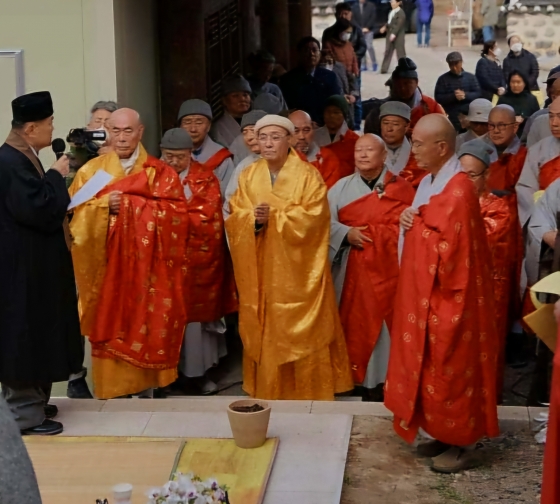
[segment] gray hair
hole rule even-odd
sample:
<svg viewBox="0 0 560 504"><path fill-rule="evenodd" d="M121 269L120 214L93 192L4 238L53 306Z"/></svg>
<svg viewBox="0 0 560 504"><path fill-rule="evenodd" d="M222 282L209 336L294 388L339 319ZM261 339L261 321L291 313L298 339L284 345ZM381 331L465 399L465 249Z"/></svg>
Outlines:
<svg viewBox="0 0 560 504"><path fill-rule="evenodd" d="M93 106L91 110L91 114L95 113L98 110L105 110L112 113L119 109L119 107L117 103L113 101L97 101Z"/></svg>

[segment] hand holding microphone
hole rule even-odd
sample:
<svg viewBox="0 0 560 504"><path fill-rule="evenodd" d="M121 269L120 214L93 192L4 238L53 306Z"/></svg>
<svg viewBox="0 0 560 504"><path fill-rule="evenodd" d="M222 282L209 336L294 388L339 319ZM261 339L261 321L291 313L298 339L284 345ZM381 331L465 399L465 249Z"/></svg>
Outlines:
<svg viewBox="0 0 560 504"><path fill-rule="evenodd" d="M69 173L69 160L65 153L66 145L63 139L58 138L52 141L52 148L56 156L57 160L52 166L51 169L58 171L65 178Z"/></svg>

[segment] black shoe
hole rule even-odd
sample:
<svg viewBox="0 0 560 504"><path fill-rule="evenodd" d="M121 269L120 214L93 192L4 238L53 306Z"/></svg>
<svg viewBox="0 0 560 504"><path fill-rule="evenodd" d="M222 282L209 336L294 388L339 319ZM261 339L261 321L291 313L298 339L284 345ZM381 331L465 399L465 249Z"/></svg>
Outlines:
<svg viewBox="0 0 560 504"><path fill-rule="evenodd" d="M41 425L31 428L22 430L21 433L23 435L34 435L47 436L59 434L63 432L63 424L59 422L47 419L45 419Z"/></svg>
<svg viewBox="0 0 560 504"><path fill-rule="evenodd" d="M56 405L48 404L44 406L45 417L48 419L52 419L55 418L58 414L58 408Z"/></svg>
<svg viewBox="0 0 560 504"><path fill-rule="evenodd" d="M94 399L88 387L85 377L83 377L68 382L67 393L67 398L78 399Z"/></svg>

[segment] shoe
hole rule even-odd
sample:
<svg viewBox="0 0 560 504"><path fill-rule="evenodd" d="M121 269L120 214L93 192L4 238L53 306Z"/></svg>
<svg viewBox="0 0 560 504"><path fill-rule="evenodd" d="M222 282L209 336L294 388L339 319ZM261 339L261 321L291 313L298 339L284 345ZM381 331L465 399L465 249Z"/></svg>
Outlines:
<svg viewBox="0 0 560 504"><path fill-rule="evenodd" d="M433 458L438 456L449 450L452 447L449 445L434 439L435 440L431 440L419 443L417 447L417 454L422 457Z"/></svg>
<svg viewBox="0 0 560 504"><path fill-rule="evenodd" d="M456 473L462 470L470 469L479 464L476 456L474 450L468 450L453 446L442 454L436 457L432 458L432 470L437 472L449 474Z"/></svg>
<svg viewBox="0 0 560 504"><path fill-rule="evenodd" d="M93 397L86 382L85 377L83 377L68 382L67 391L67 397L73 399L93 399Z"/></svg>
<svg viewBox="0 0 560 504"><path fill-rule="evenodd" d="M193 379L192 380L195 385L199 390L202 395L210 395L215 394L218 390L218 385L205 376L201 376Z"/></svg>
<svg viewBox="0 0 560 504"><path fill-rule="evenodd" d="M363 389L362 400L364 402L380 402L380 403L384 402L384 382L375 387L371 389L365 388Z"/></svg>
<svg viewBox="0 0 560 504"><path fill-rule="evenodd" d="M379 64L375 63L373 65L373 72L376 72L378 69L378 65Z"/></svg>
<svg viewBox="0 0 560 504"><path fill-rule="evenodd" d="M59 422L48 419L45 419L42 424L35 427L30 428L21 430L21 435L31 435L46 436L55 435L59 434L63 432L63 424Z"/></svg>
<svg viewBox="0 0 560 504"><path fill-rule="evenodd" d="M368 70L367 67L362 67L361 70L361 72L364 72Z"/></svg>
<svg viewBox="0 0 560 504"><path fill-rule="evenodd" d="M55 418L58 414L58 408L56 405L48 404L44 406L44 410L45 416L47 419L51 419Z"/></svg>

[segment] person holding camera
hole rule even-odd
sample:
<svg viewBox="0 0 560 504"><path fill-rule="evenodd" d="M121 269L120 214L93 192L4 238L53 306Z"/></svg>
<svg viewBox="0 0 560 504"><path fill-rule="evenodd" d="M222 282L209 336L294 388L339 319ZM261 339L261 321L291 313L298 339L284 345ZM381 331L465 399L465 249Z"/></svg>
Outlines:
<svg viewBox="0 0 560 504"><path fill-rule="evenodd" d="M73 265L66 239L66 213L70 200L64 178L69 173L69 159L64 155L54 163L50 170L45 171L37 155L40 150L51 145L53 129L53 106L50 92L44 91L21 96L12 101L13 118L11 131L5 143L0 148L0 279L0 380L3 394L18 425L23 434L50 435L62 433L63 425L51 419L57 414L56 406L48 405L52 382L66 381L70 375L82 370L83 356Z"/></svg>

